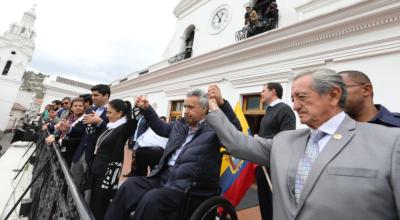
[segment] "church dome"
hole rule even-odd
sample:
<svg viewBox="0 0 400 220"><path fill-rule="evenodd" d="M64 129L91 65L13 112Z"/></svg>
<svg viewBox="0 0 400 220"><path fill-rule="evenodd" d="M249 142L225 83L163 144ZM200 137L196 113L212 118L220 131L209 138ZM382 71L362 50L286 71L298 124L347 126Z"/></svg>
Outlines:
<svg viewBox="0 0 400 220"><path fill-rule="evenodd" d="M30 16L34 18L36 18L36 14L35 9L33 6L32 8L28 10L23 14L29 16Z"/></svg>

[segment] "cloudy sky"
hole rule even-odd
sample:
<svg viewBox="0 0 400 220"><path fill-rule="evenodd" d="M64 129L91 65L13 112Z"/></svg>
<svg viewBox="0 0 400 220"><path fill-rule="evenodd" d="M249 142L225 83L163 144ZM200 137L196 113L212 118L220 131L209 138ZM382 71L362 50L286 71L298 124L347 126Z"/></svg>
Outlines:
<svg viewBox="0 0 400 220"><path fill-rule="evenodd" d="M37 33L36 47L32 61L28 68L36 70L49 75L59 75L92 83L96 82L109 83L114 80L135 71L143 69L154 63L160 61L163 53L174 33L176 25L176 19L172 11L181 0L159 0L149 1L125 0L0 0L0 34L4 33L12 22L19 22L24 12L29 9L35 4L37 17L34 27Z"/></svg>

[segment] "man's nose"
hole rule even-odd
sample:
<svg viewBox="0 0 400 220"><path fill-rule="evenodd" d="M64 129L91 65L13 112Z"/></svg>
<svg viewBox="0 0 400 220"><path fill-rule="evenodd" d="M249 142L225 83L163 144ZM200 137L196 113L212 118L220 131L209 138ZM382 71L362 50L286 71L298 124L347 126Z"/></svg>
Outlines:
<svg viewBox="0 0 400 220"><path fill-rule="evenodd" d="M295 100L293 102L293 108L296 112L297 111L299 110L301 106L299 102Z"/></svg>

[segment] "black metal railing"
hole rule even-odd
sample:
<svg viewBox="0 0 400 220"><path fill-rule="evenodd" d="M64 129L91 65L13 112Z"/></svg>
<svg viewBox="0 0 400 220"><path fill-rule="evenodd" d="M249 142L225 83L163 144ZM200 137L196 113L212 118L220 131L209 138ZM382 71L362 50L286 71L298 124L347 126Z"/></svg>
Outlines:
<svg viewBox="0 0 400 220"><path fill-rule="evenodd" d="M94 218L86 203L75 185L72 178L68 167L61 154L58 144L55 143L50 145L45 144L45 138L47 137L47 133L40 131L36 143L36 149L28 160L32 157L36 158L34 162L31 182L5 217L5 220L10 217L29 190L31 190L30 194L31 201L29 213L25 214L31 220L54 219L71 219L94 220Z"/></svg>
<svg viewBox="0 0 400 220"><path fill-rule="evenodd" d="M192 54L192 50L190 49L188 49L183 52L179 53L176 55L172 57L168 60L169 64L173 64L177 62L179 62L186 59L190 58Z"/></svg>
<svg viewBox="0 0 400 220"><path fill-rule="evenodd" d="M235 33L235 38L237 42L245 39L276 28L278 24L278 19L276 18L268 18L270 19L265 19L258 22L254 24L247 26L244 27L240 30Z"/></svg>

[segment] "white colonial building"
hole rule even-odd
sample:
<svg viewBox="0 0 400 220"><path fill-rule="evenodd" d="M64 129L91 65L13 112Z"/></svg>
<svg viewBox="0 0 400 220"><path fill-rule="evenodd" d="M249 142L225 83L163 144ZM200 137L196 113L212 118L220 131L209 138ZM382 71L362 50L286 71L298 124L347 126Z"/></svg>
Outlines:
<svg viewBox="0 0 400 220"><path fill-rule="evenodd" d="M258 119L264 112L260 104L258 94L266 82L275 81L282 83L284 90L284 101L291 105L289 78L293 73L316 68L330 68L337 71L348 70L358 70L366 73L371 79L375 89L374 98L376 103L381 103L393 111L400 111L400 105L395 94L400 94L400 76L397 72L400 68L400 0L276 0L279 10L279 20L277 28L237 42L235 36L237 31L243 28L245 7L249 5L259 7L271 2L267 0L242 1L222 0L183 0L176 7L174 11L177 18L176 32L167 48L161 61L145 70L135 72L112 83L112 97L131 100L141 94L147 95L151 104L156 104L158 114L168 116L173 119L182 115L182 101L190 88L198 87L205 89L212 83L218 83L222 89L223 94L233 106L239 101L242 105L247 118L256 128Z"/></svg>
<svg viewBox="0 0 400 220"><path fill-rule="evenodd" d="M82 94L86 94L90 93L90 88L93 86L91 85L73 80L58 76L52 76L45 79L43 83L45 93L40 110L41 113L47 104L51 104L55 100L61 100L65 97L75 98Z"/></svg>
<svg viewBox="0 0 400 220"><path fill-rule="evenodd" d="M34 28L33 28L36 17L34 9L33 8L25 12L20 22L11 24L8 31L5 32L4 35L0 36L0 89L0 131L4 130L9 120L11 110L16 98L22 82L22 77L26 67L30 63L34 50L35 46L34 42L36 34Z"/></svg>

